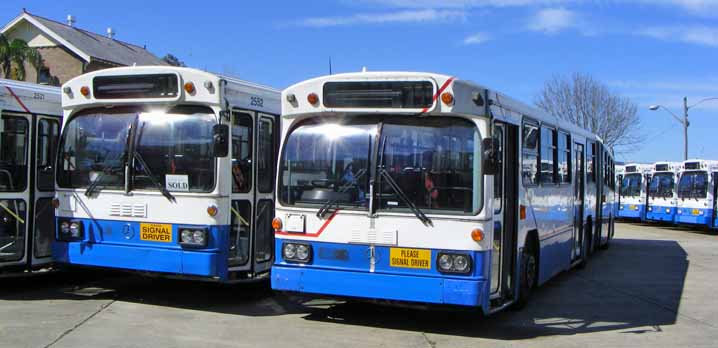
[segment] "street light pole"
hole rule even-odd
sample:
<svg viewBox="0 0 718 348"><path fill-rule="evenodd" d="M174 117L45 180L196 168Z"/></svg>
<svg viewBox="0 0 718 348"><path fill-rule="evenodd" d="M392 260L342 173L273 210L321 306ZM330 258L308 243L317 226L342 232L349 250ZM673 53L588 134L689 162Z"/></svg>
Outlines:
<svg viewBox="0 0 718 348"><path fill-rule="evenodd" d="M683 118L679 117L669 109L661 105L652 105L648 107L652 111L659 110L657 109L662 108L669 113L680 123L681 123L684 129L684 161L688 159L688 128L690 124L688 120L688 110L706 101L713 100L718 100L718 97L705 98L692 105L689 106L687 97L683 97L684 105L684 109Z"/></svg>
<svg viewBox="0 0 718 348"><path fill-rule="evenodd" d="M686 161L688 160L688 97L683 97L683 160Z"/></svg>

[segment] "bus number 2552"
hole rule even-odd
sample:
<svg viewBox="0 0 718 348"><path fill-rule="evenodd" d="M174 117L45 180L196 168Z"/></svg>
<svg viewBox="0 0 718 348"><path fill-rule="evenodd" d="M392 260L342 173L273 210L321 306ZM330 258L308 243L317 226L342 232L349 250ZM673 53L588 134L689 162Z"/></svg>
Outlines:
<svg viewBox="0 0 718 348"><path fill-rule="evenodd" d="M259 97L251 97L250 105L253 106L259 107L263 107L263 98Z"/></svg>

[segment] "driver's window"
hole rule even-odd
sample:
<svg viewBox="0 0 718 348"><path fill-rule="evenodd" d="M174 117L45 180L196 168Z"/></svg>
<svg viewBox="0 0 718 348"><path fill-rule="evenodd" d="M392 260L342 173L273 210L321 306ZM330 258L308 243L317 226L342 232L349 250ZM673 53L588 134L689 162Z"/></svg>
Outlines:
<svg viewBox="0 0 718 348"><path fill-rule="evenodd" d="M252 114L245 112L233 112L232 115L232 174L232 182L233 192L238 193L245 193L249 192L252 186L252 128L253 119Z"/></svg>

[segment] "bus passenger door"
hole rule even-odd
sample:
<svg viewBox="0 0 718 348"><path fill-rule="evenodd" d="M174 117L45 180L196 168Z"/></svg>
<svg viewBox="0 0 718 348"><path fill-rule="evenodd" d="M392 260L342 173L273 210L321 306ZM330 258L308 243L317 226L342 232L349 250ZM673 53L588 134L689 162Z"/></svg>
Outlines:
<svg viewBox="0 0 718 348"><path fill-rule="evenodd" d="M494 212L493 247L491 261L491 298L497 302L492 304L499 305L511 297L513 284L513 270L515 265L516 247L516 241L518 218L518 127L513 125L496 122L493 133L499 144L498 153L499 165L499 171L494 177L494 187L493 208Z"/></svg>
<svg viewBox="0 0 718 348"><path fill-rule="evenodd" d="M30 127L32 119L32 115L3 111L0 117L0 266L15 266L25 268L30 258L27 251L29 245L27 215L31 192L29 180L30 174L29 165Z"/></svg>
<svg viewBox="0 0 718 348"><path fill-rule="evenodd" d="M34 192L33 203L33 219L31 223L32 233L32 248L31 267L51 262L51 243L54 238L55 224L55 211L52 205L52 200L54 196L54 183L55 161L60 130L60 119L42 116L38 116L35 121L34 140L34 158L31 162L34 173L33 188Z"/></svg>
<svg viewBox="0 0 718 348"><path fill-rule="evenodd" d="M571 252L571 260L575 261L582 257L583 257L584 221L585 182L585 166L584 159L584 144L574 143L574 168L573 172L575 173L574 188L574 224L572 245Z"/></svg>
<svg viewBox="0 0 718 348"><path fill-rule="evenodd" d="M254 182L254 166L253 145L255 112L243 110L233 110L231 114L231 178L232 184L231 205L230 209L231 215L228 249L228 266L230 271L243 270L249 270L252 265L249 261L252 254L252 235L254 223L253 218L254 196L253 192Z"/></svg>
<svg viewBox="0 0 718 348"><path fill-rule="evenodd" d="M273 263L274 233L271 224L274 214L274 186L276 160L278 148L277 143L277 133L276 116L260 113L256 119L255 156L255 176L256 180L255 191L255 204L256 210L254 228L254 272L256 273L268 271Z"/></svg>

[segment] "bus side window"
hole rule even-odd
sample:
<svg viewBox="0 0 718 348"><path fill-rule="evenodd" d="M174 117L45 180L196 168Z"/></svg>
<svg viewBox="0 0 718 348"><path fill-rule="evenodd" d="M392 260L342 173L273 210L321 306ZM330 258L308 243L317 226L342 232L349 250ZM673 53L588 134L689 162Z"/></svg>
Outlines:
<svg viewBox="0 0 718 348"><path fill-rule="evenodd" d="M524 121L522 133L522 179L524 186L532 186L538 184L538 170L539 166L538 159L538 135L539 129L537 124L525 122Z"/></svg>
<svg viewBox="0 0 718 348"><path fill-rule="evenodd" d="M594 182L596 179L596 143L591 142L590 145L590 155L588 156L589 160L587 164L587 177L589 182Z"/></svg>
<svg viewBox="0 0 718 348"><path fill-rule="evenodd" d="M541 184L552 184L557 182L557 166L556 159L557 155L556 136L556 131L555 129L542 126L541 129L541 138L540 136L541 147L539 156L541 161Z"/></svg>
<svg viewBox="0 0 718 348"><path fill-rule="evenodd" d="M571 182L571 141L569 133L560 132L558 136L558 156L557 160L558 164L558 175L559 183L563 184Z"/></svg>
<svg viewBox="0 0 718 348"><path fill-rule="evenodd" d="M249 192L252 186L252 127L252 115L244 112L233 112L232 117L232 182L233 192L238 193L245 193Z"/></svg>

